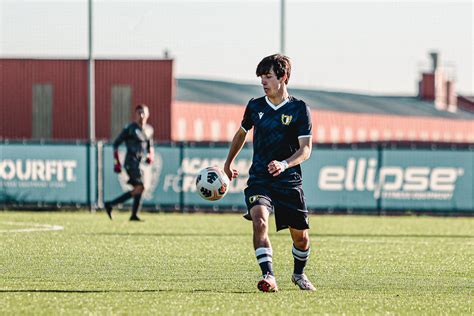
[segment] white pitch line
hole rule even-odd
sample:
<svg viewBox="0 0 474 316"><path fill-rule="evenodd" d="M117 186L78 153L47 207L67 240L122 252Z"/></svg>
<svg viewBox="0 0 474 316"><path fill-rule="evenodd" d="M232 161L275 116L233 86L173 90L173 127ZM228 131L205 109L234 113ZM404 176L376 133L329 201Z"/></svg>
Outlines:
<svg viewBox="0 0 474 316"><path fill-rule="evenodd" d="M34 223L18 222L0 222L0 224L2 224L14 226L30 226L30 227L26 228L16 229L0 229L0 233L25 232L46 231L59 231L64 229L64 227L62 226L57 225L41 224ZM30 228L32 225L34 227Z"/></svg>

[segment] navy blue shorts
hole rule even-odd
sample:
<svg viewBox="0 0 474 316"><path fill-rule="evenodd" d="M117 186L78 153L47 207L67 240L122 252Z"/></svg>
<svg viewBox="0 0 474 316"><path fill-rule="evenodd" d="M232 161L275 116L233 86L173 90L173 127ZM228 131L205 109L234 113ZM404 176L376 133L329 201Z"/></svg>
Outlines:
<svg viewBox="0 0 474 316"><path fill-rule="evenodd" d="M250 210L254 205L261 205L266 206L269 211L275 214L276 227L277 231L290 227L295 229L302 230L309 228L308 214L303 191L301 186L289 187L282 188L276 184L267 185L259 184L250 184L245 190L245 198L248 210L248 213L243 216L251 221Z"/></svg>

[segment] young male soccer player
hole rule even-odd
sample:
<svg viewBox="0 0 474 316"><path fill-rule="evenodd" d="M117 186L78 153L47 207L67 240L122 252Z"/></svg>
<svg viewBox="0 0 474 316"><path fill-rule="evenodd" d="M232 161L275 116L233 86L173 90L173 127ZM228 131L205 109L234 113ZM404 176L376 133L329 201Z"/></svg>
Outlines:
<svg viewBox="0 0 474 316"><path fill-rule="evenodd" d="M108 216L112 220L112 209L114 205L124 202L133 197L132 213L129 221L140 221L138 214L141 204L141 199L144 188L142 171L140 169L140 164L146 152L145 162L149 164L152 163L154 157L153 138L153 128L147 122L149 115L149 107L143 104L136 105L135 112L136 117L135 121L125 127L113 143L114 151L114 172L120 173L122 169L118 153L118 148L122 142L125 142L127 150L124 165L126 171L129 177L128 183L133 186L133 190L125 193L113 200L105 203L105 208Z"/></svg>
<svg viewBox="0 0 474 316"><path fill-rule="evenodd" d="M241 127L235 134L223 169L231 180L238 176L238 171L232 168L232 164L244 144L248 132L253 126L253 159L249 174L248 186L245 190L245 196L248 212L244 217L253 221L253 241L256 257L264 277L257 284L258 289L264 292L274 292L278 290L272 267L272 249L268 234L268 225L269 213L274 210L277 232L288 227L293 241L292 253L294 258L294 270L291 280L302 290L316 290L303 272L310 253L308 216L302 188L302 177L300 164L310 157L312 146L312 127L310 111L306 103L287 94L287 86L291 71L291 63L288 57L276 54L264 58L257 66L256 74L260 79L266 96L250 100L246 108Z"/></svg>

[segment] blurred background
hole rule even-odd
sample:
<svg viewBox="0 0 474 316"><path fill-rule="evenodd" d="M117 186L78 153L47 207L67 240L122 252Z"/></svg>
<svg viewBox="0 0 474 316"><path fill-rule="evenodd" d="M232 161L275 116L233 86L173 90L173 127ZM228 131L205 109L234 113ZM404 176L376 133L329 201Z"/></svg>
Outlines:
<svg viewBox="0 0 474 316"><path fill-rule="evenodd" d="M279 52L287 54L294 62L288 91L296 97L305 100L312 110L314 152L311 160L304 164L308 205L315 211L376 211L473 212L474 74L473 1L306 1L302 0L216 1L179 0L171 1L22 1L0 0L0 113L1 117L0 200L4 207L31 205L62 207L66 205L100 207L103 200L125 189L126 185L112 173L110 142L133 117L133 106L143 102L151 108L150 124L154 126L159 159L148 171L148 195L144 205L151 209L238 209L243 207L241 192L245 185L245 176L251 161L251 148L245 148L239 159L242 177L225 200L212 204L199 200L194 191L194 177L202 166L223 164L227 145L238 128L247 102L250 98L264 95L254 69L264 56Z"/></svg>

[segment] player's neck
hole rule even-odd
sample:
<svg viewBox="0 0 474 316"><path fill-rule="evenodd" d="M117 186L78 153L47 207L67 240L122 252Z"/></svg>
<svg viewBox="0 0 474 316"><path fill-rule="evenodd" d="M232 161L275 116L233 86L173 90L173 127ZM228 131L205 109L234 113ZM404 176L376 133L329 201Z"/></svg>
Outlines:
<svg viewBox="0 0 474 316"><path fill-rule="evenodd" d="M275 96L270 97L269 95L268 98L268 99L272 104L277 105L281 104L281 103L287 99L288 99L289 95L286 89L282 89L282 90L278 92Z"/></svg>

